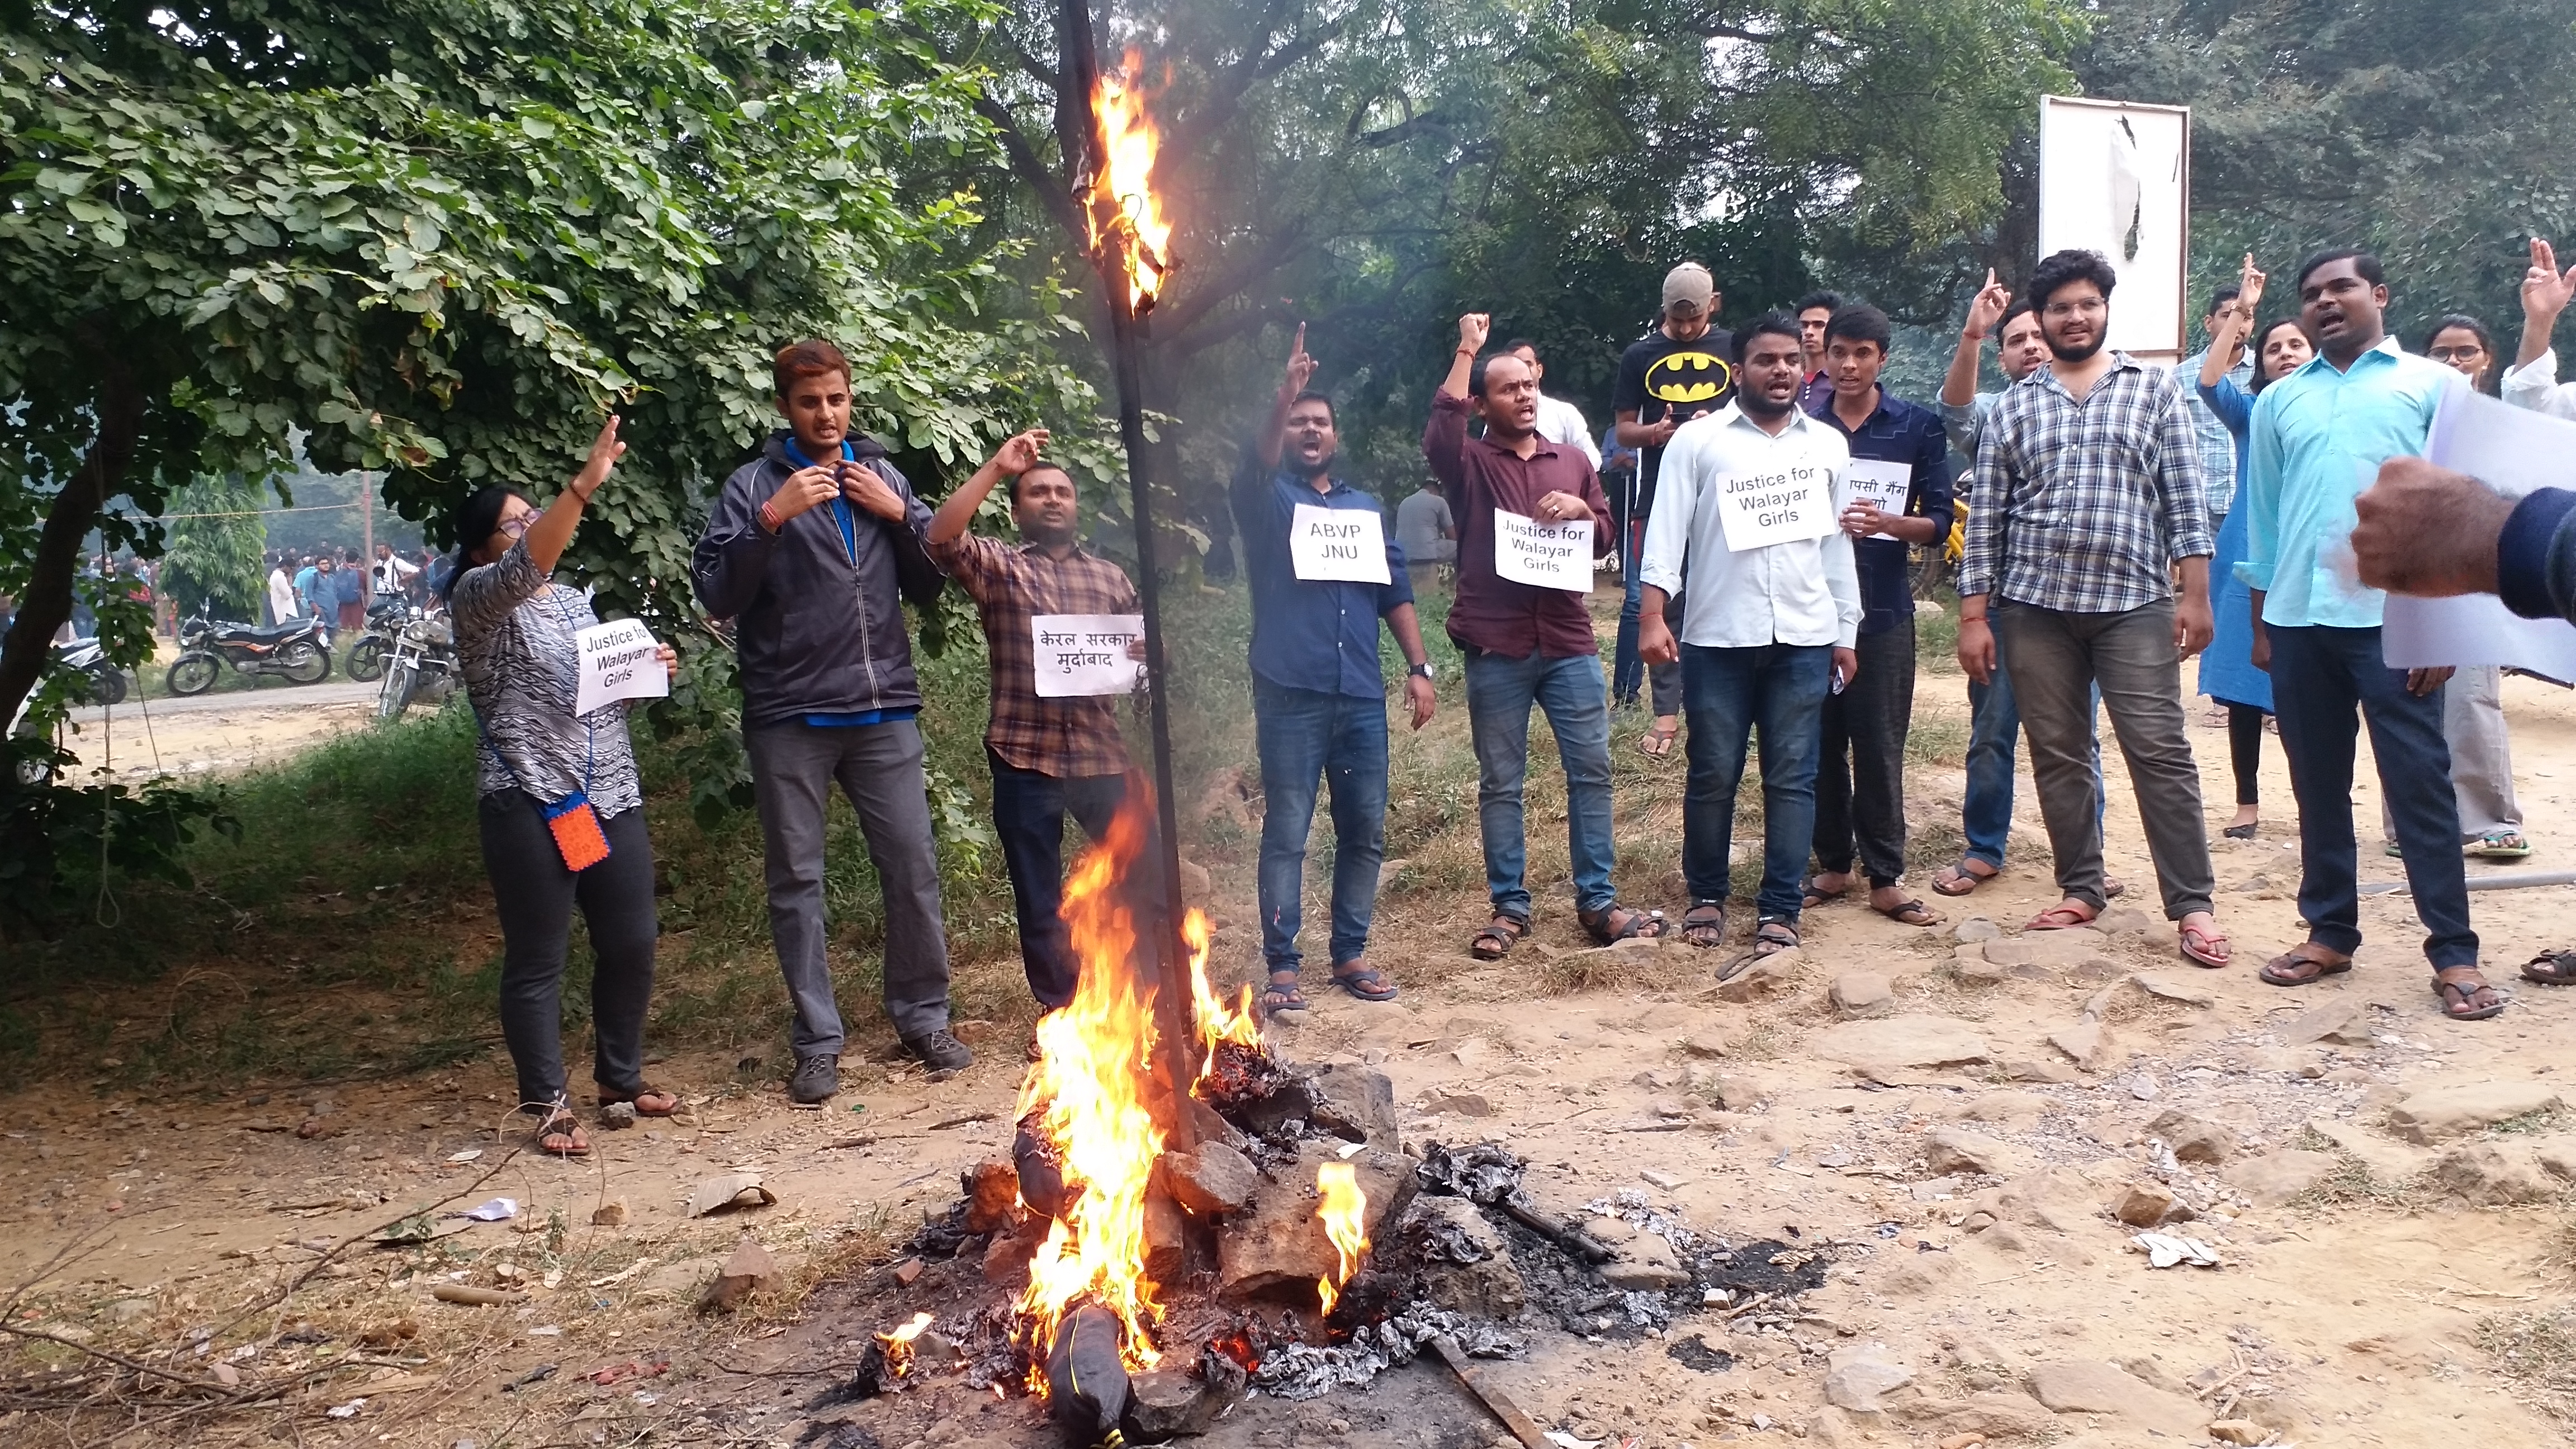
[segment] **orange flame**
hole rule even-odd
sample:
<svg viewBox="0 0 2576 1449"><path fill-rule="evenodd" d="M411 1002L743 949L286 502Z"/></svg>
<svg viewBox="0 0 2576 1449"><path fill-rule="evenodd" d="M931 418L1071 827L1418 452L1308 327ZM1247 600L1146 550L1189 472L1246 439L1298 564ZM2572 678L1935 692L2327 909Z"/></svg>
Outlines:
<svg viewBox="0 0 2576 1449"><path fill-rule="evenodd" d="M1036 1029L1041 1054L1021 1088L1016 1116L1043 1110L1041 1132L1062 1154L1067 1204L1032 1263L1030 1284L1018 1303L1042 1346L1052 1344L1063 1318L1081 1299L1096 1302L1122 1320L1126 1354L1132 1368L1151 1368L1159 1359L1148 1330L1161 1316L1145 1266L1144 1201L1166 1135L1150 1113L1145 1095L1155 1031L1152 993L1141 989L1132 963L1138 948L1137 931L1122 895L1121 881L1145 853L1147 808L1141 791L1133 791L1103 840L1084 854L1066 884L1060 910L1082 968L1073 1002L1041 1018Z"/></svg>
<svg viewBox="0 0 2576 1449"><path fill-rule="evenodd" d="M911 1344L934 1323L934 1316L927 1311L919 1313L907 1323L889 1332L874 1334L875 1338L883 1345L888 1369L896 1378L907 1376L915 1366L915 1356Z"/></svg>
<svg viewBox="0 0 2576 1449"><path fill-rule="evenodd" d="M1339 1258L1335 1275L1318 1280L1323 1312L1329 1316L1339 1299L1341 1289L1357 1271L1370 1244L1365 1231L1366 1192L1358 1186L1353 1166L1347 1162L1327 1162L1318 1166L1317 1187L1320 1199L1318 1215Z"/></svg>
<svg viewBox="0 0 2576 1449"><path fill-rule="evenodd" d="M1192 908L1183 919L1182 934L1191 951L1191 983L1198 1031L1205 1055L1197 1080L1205 1083L1214 1073L1219 1047L1229 1042L1256 1049L1263 1043L1253 1004L1253 989L1249 984L1242 986L1236 1002L1232 1007L1216 996L1205 972L1212 933L1202 913Z"/></svg>
<svg viewBox="0 0 2576 1449"><path fill-rule="evenodd" d="M1087 202L1093 249L1107 254L1129 286L1131 311L1139 317L1151 309L1171 270L1168 243L1172 228L1150 183L1160 141L1157 128L1147 114L1141 92L1142 56L1131 48L1118 71L1101 73L1093 99L1102 166Z"/></svg>

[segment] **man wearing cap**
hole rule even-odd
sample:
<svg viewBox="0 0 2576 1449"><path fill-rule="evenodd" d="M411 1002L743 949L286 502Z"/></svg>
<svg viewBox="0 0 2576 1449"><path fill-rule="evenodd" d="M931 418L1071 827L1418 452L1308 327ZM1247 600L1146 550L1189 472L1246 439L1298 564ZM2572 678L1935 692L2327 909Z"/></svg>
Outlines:
<svg viewBox="0 0 2576 1449"><path fill-rule="evenodd" d="M1709 331L1719 297L1708 269L1694 261L1675 266L1664 278L1659 326L1624 352L1613 397L1616 442L1640 453L1634 490L1625 514L1622 542L1622 573L1627 585L1619 626L1613 682L1614 703L1635 704L1642 671L1651 678L1653 721L1639 746L1649 755L1666 755L1678 733L1682 688L1678 663L1646 667L1637 650L1642 584L1637 564L1665 447L1680 424L1721 410L1734 394L1733 361L1729 344Z"/></svg>

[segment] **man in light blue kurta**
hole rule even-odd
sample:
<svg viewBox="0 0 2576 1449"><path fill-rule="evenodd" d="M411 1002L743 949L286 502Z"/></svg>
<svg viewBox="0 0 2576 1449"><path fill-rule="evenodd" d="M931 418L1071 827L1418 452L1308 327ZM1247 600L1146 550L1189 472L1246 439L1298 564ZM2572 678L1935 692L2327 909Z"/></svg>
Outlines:
<svg viewBox="0 0 2576 1449"><path fill-rule="evenodd" d="M2470 924L2441 704L2448 669L2399 671L2385 665L2380 636L2385 595L2360 585L2348 560L2355 502L2388 458L2421 454L2445 389L2461 382L2452 370L2404 353L2382 327L2388 292L2375 257L2341 250L2310 259L2299 276L2302 325L2319 349L2316 360L2264 390L2253 411L2244 495L2248 544L2240 575L2253 591L2256 663L2268 665L2301 821L2303 876L2298 905L2310 939L2263 967L2268 983L2293 987L2350 970L2360 943L2351 791L2358 715L2366 722L2444 1011L2457 1020L2493 1016L2505 1005L2476 971L2478 940Z"/></svg>

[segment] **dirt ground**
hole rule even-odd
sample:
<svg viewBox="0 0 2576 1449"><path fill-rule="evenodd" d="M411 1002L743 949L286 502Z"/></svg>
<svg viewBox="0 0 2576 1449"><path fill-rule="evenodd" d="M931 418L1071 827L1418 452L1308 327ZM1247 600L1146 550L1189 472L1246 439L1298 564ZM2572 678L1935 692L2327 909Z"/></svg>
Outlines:
<svg viewBox="0 0 2576 1449"><path fill-rule="evenodd" d="M112 708L86 707L72 711L73 749L83 757L85 768L103 768L120 780L144 780L165 774L187 777L226 774L277 762L334 735L369 723L373 719L379 685L335 676L320 683L301 687L279 679L259 680L255 687L182 698L129 696L127 702Z"/></svg>
<svg viewBox="0 0 2576 1449"><path fill-rule="evenodd" d="M1729 1443L2162 1445L2211 1442L2208 1427L2299 1445L2560 1445L2569 1432L2480 1340L2483 1324L2564 1304L2570 1263L2558 1197L2576 1163L2576 1123L2551 1093L2576 1041L2576 1000L2527 985L2503 1017L2465 1026L2438 1017L2406 896L2368 897L2360 970L2298 993L2264 986L2253 968L2299 937L2288 779L2267 738L2263 839L2215 842L2233 968L2199 971L2173 950L2120 764L2111 759L2111 868L2132 884L2114 930L2023 938L2019 925L2051 900L2034 796L2023 773L2012 870L1919 931L1842 902L1809 913L1808 945L1771 994L1721 1000L1713 955L1676 944L1584 952L1563 883L1562 820L1533 811L1533 856L1555 864L1536 939L1499 966L1464 959L1474 893L1400 896L1381 916L1377 956L1407 988L1388 1006L1331 996L1277 1042L1291 1057L1376 1064L1394 1080L1407 1145L1498 1139L1529 1160L1532 1193L1562 1213L1628 1189L1705 1234L1806 1242L1834 1261L1827 1284L1776 1321L1688 1315L1671 1331L1733 1354L1731 1370L1695 1371L1656 1340L1532 1331L1530 1353L1488 1371L1543 1427L1615 1449ZM114 1080L32 1082L0 1099L0 1269L9 1326L124 1355L183 1386L138 1399L120 1442L478 1445L796 1442L818 1418L854 1421L888 1448L1052 1443L1032 1403L942 1385L817 1415L801 1407L912 1306L882 1267L924 1217L946 1211L964 1167L1006 1153L1019 1043L990 1032L974 1069L942 1083L884 1059L845 1061L845 1096L806 1112L729 1060L676 1056L651 1068L691 1104L678 1121L594 1132L589 1162L527 1157L502 1054L419 1078L136 1098ZM1435 1365L1415 1363L1368 1391L1243 1405L1206 1443L1486 1446L1506 1437ZM2576 857L2576 698L2520 679L2506 687L2535 870ZM2473 897L2493 977L2542 948L2576 945L2576 897L2562 885ZM2171 1192L2221 1266L2153 1268L2108 1209L2136 1186ZM745 1238L775 1254L786 1281L733 1316L693 1311L717 1264ZM345 1243L429 1204L448 1214L504 1195L517 1215L402 1248ZM0 1443L108 1443L110 1429L27 1396L0 1415ZM756 1173L777 1203L691 1219L692 1188L722 1173ZM1959 771L1915 768L1908 784L1916 828L1957 818ZM2213 835L2228 813L2224 730L2195 726ZM1219 882L1220 961L1249 972L1251 908ZM1926 675L1920 717L1963 723L1961 681ZM451 1282L522 1293L499 1307L434 1300ZM80 1347L21 1339L29 1361L79 1365ZM2365 853L2365 878L2396 880L2396 861ZM311 690L271 692L320 723ZM1836 989L1879 1017L1842 1022Z"/></svg>

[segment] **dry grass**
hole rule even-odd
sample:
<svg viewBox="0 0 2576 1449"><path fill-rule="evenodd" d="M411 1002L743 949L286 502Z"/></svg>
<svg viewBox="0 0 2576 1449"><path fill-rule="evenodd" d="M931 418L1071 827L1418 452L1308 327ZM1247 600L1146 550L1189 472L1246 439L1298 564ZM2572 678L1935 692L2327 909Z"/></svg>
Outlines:
<svg viewBox="0 0 2576 1449"><path fill-rule="evenodd" d="M2478 1346L2491 1357L2498 1372L2515 1382L2525 1400L2562 1421L2576 1422L2576 1306L2562 1306L2554 1309L2492 1316L2480 1321L2476 1336Z"/></svg>

